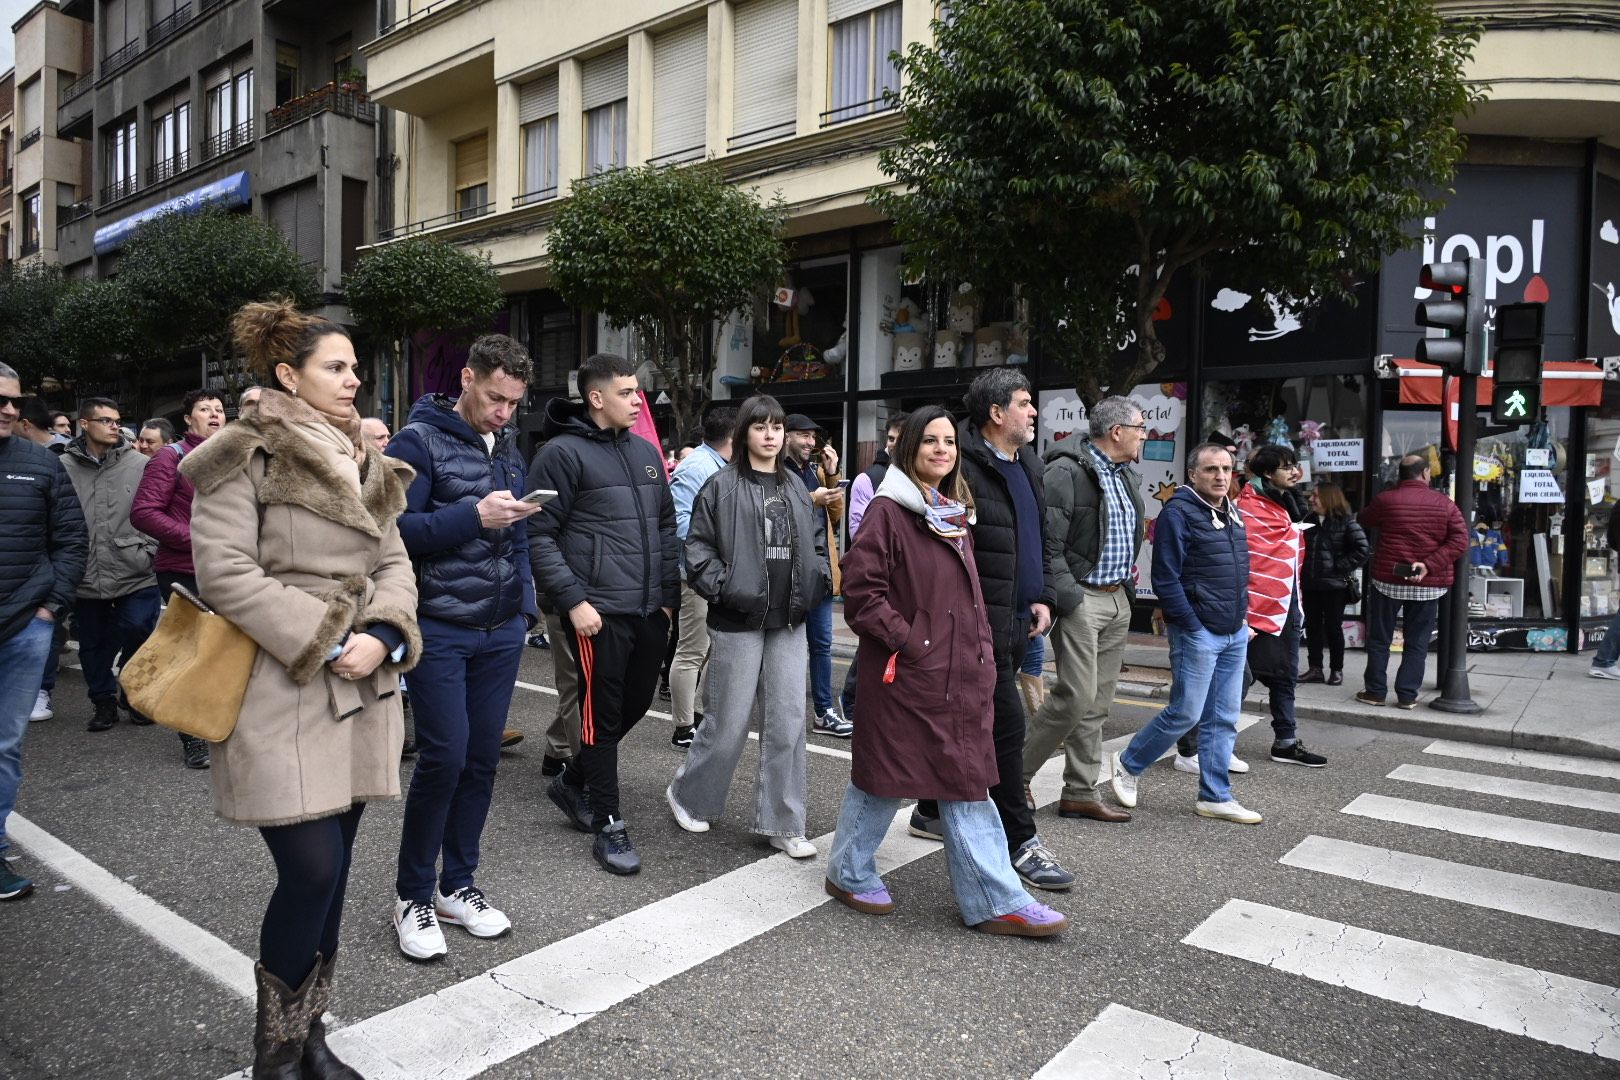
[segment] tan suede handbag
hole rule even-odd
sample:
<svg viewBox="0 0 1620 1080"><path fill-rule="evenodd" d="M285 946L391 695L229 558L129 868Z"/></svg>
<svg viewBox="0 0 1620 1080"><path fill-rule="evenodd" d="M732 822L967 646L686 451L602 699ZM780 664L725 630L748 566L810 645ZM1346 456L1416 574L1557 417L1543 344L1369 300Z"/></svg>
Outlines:
<svg viewBox="0 0 1620 1080"><path fill-rule="evenodd" d="M229 738L236 724L258 648L255 641L185 588L176 585L155 630L122 669L119 679L132 708L167 728L214 743Z"/></svg>

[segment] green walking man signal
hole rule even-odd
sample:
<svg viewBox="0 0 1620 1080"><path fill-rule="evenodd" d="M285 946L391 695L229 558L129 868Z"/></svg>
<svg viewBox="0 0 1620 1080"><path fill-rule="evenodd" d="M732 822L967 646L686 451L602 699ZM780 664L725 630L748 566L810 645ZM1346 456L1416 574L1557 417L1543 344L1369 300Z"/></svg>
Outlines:
<svg viewBox="0 0 1620 1080"><path fill-rule="evenodd" d="M1504 397L1502 412L1503 416L1510 419L1515 418L1526 418L1528 414L1528 404L1525 394L1522 390L1514 389Z"/></svg>

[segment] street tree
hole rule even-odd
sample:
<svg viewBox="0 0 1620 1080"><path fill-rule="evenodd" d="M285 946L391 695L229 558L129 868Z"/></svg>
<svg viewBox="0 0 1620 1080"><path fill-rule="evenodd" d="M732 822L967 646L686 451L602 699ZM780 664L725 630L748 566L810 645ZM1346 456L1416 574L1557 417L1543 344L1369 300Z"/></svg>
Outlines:
<svg viewBox="0 0 1620 1080"><path fill-rule="evenodd" d="M52 315L52 335L62 369L77 382L98 383L123 377L133 401L145 401L145 375L154 357L140 326L137 313L124 278L70 281L58 299Z"/></svg>
<svg viewBox="0 0 1620 1080"><path fill-rule="evenodd" d="M69 287L58 266L37 261L26 264L9 263L0 274L0 358L17 370L24 388L38 388L48 380L65 383L73 377L70 366L64 363L55 337L57 326L54 313L60 299Z"/></svg>
<svg viewBox="0 0 1620 1080"><path fill-rule="evenodd" d="M603 314L615 328L633 328L644 358L655 366L669 395L677 431L685 432L698 422L711 391L713 360L708 338L711 327L735 313L750 309L781 277L786 254L783 230L785 211L780 198L764 203L756 192L727 184L717 166L701 164L681 167L651 166L621 170L575 183L570 200L561 207L548 235L554 287L569 304Z"/></svg>
<svg viewBox="0 0 1620 1080"><path fill-rule="evenodd" d="M894 218L913 269L936 281L960 281L1028 297L1044 348L1072 368L1082 399L1095 402L1104 386L1128 388L1146 379L1166 357L1152 318L1175 279L1199 271L1284 296L1304 308L1328 298L1350 299L1356 277L1375 270L1383 254L1408 245L1409 224L1438 208L1464 147L1454 123L1480 96L1463 78L1478 30L1445 22L1430 0L1167 0L976 0L953 5L954 20L937 25L934 47L914 43L902 60L904 135L880 159L894 186L873 194L875 205Z"/></svg>
<svg viewBox="0 0 1620 1080"><path fill-rule="evenodd" d="M404 342L421 333L469 334L484 331L506 301L488 255L469 253L434 237L413 237L383 245L362 256L344 280L347 303L362 331L375 342L388 344L397 363Z"/></svg>

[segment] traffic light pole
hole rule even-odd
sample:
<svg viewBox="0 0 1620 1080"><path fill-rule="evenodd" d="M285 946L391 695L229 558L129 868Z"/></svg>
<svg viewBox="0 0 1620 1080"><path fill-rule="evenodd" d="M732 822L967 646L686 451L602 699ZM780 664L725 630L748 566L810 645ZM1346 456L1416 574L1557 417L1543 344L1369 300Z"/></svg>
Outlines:
<svg viewBox="0 0 1620 1080"><path fill-rule="evenodd" d="M1441 696L1431 701L1430 707L1447 713L1473 715L1484 711L1472 698L1469 685L1466 653L1469 636L1468 584L1471 567L1470 548L1466 547L1456 564L1453 588L1441 601L1449 607L1448 631L1440 644L1445 653L1437 657ZM1475 486L1473 471L1476 443L1477 413L1477 375L1464 373L1458 380L1458 415L1456 457L1453 472L1456 505L1468 530L1473 519ZM1482 341L1472 347L1483 347Z"/></svg>

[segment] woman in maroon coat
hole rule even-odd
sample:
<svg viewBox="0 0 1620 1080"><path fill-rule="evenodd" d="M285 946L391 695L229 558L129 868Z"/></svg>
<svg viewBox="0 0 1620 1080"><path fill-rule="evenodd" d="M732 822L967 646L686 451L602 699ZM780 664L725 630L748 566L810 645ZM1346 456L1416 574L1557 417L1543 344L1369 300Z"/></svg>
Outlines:
<svg viewBox="0 0 1620 1080"><path fill-rule="evenodd" d="M898 437L892 465L868 507L858 537L842 561L846 621L858 635L857 692L861 721L855 728L852 771L828 862L826 892L856 910L877 915L893 910L893 901L877 873L875 856L904 798L932 799L939 802L949 872L964 923L988 933L1046 937L1066 927L1065 917L1030 898L1011 867L1000 818L987 793L998 777L991 733L995 672L990 634L971 548L971 499L959 471L955 422L947 410L932 406L913 413Z"/></svg>

